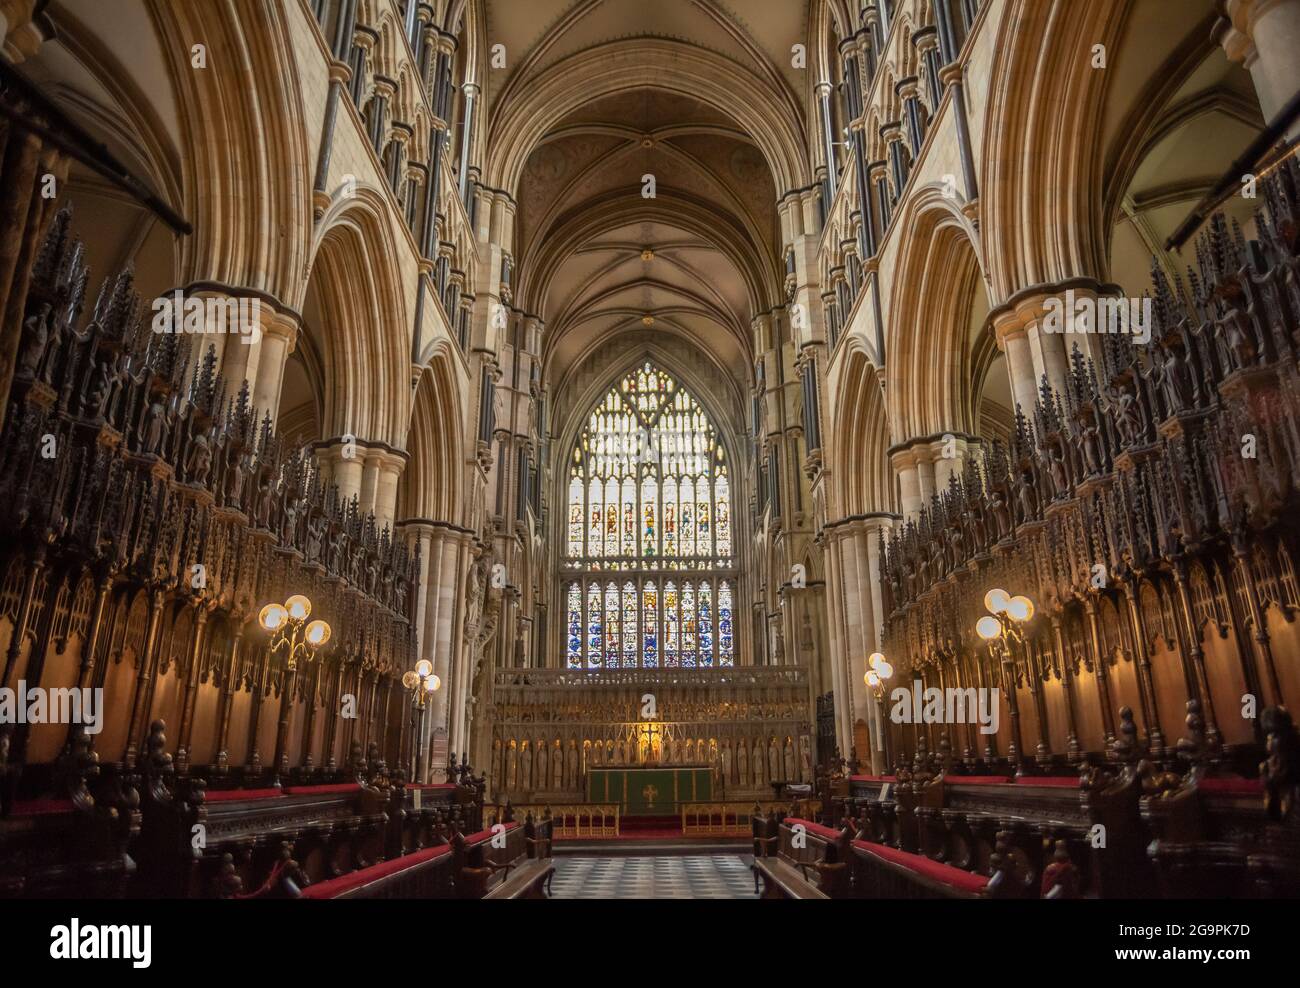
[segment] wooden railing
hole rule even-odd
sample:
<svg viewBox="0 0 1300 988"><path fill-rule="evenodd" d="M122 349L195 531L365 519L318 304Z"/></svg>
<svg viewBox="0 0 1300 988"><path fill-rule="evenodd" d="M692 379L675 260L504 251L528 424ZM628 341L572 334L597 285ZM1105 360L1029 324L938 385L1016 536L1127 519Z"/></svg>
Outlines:
<svg viewBox="0 0 1300 988"><path fill-rule="evenodd" d="M766 815L770 811L784 812L789 810L789 804L770 801L695 801L680 803L680 817L683 836L750 836L752 816L756 814Z"/></svg>
<svg viewBox="0 0 1300 988"><path fill-rule="evenodd" d="M538 820L550 819L552 830L552 838L556 840L589 837L617 837L620 833L620 808L618 804L575 804L558 805L528 804L511 807L514 820L523 820L530 813ZM496 820L501 818L501 808L498 806Z"/></svg>

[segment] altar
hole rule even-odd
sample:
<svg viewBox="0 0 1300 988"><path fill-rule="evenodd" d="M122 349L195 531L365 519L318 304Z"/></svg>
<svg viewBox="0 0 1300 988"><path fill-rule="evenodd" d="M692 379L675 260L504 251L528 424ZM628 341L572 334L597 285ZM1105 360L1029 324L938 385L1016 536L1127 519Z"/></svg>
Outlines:
<svg viewBox="0 0 1300 988"><path fill-rule="evenodd" d="M588 769L586 799L593 803L618 803L624 816L672 816L678 814L678 802L711 800L713 796L713 770L706 766L670 766L640 765L626 766L592 767Z"/></svg>

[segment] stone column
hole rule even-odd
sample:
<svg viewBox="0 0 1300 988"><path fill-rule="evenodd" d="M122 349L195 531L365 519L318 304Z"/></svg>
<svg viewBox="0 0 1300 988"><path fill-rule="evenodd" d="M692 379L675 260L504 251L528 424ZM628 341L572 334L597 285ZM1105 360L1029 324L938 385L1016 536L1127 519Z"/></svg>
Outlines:
<svg viewBox="0 0 1300 988"><path fill-rule="evenodd" d="M871 186L875 200L875 210L879 223L880 239L883 239L891 220L894 201L887 174L887 163L882 160L869 163L867 167Z"/></svg>
<svg viewBox="0 0 1300 988"><path fill-rule="evenodd" d="M1097 357L1095 332L1085 332L1083 326L1065 304L1067 297L1063 290L1042 292L1015 300L993 312L992 319L998 345L1006 354L1013 398L1028 418L1032 416L1043 378L1058 392L1064 393L1070 372L1070 352L1076 344L1085 357ZM1089 287L1070 287L1076 298L1096 298L1096 289ZM1059 320L1056 316L1056 304L1059 300L1065 313Z"/></svg>
<svg viewBox="0 0 1300 988"><path fill-rule="evenodd" d="M964 96L963 67L954 61L959 55L947 0L933 0L933 5L938 36L940 57L943 67L940 72L940 82L951 90L953 117L956 130L964 180L968 210L973 213L973 203L978 197L976 170Z"/></svg>
<svg viewBox="0 0 1300 988"><path fill-rule="evenodd" d="M824 81L817 84L816 89L820 111L823 140L823 149L826 160L826 179L828 199L825 205L826 213L830 213L832 203L835 198L838 186L833 127L830 100L832 85L828 82Z"/></svg>
<svg viewBox="0 0 1300 988"><path fill-rule="evenodd" d="M970 449L968 442L969 438L963 434L952 432L930 443L931 458L934 471L934 482L936 491L941 492L946 491L952 478L961 479ZM950 441L946 436L952 436Z"/></svg>
<svg viewBox="0 0 1300 988"><path fill-rule="evenodd" d="M367 106L368 124L368 137L377 155L381 157L388 128L387 122L388 108L397 92L397 82L388 77L375 74L374 79L374 93L371 100L373 107Z"/></svg>
<svg viewBox="0 0 1300 988"><path fill-rule="evenodd" d="M1034 363L1027 333L1014 311L1007 310L995 317L993 325L998 346L1005 354L1013 401L1027 416L1031 416L1037 396L1037 390Z"/></svg>
<svg viewBox="0 0 1300 988"><path fill-rule="evenodd" d="M826 557L827 561L828 595L832 612L831 669L836 728L836 743L846 758L851 742L854 717L852 692L848 679L855 649L860 649L861 633L860 602L852 582L856 569L844 561L850 550L845 545L852 534L841 524L828 530Z"/></svg>
<svg viewBox="0 0 1300 988"><path fill-rule="evenodd" d="M1219 39L1231 60L1241 63L1251 74L1265 120L1270 121L1300 89L1300 9L1300 0L1227 0L1225 7L1228 24ZM1287 138L1293 142L1300 137L1300 120L1288 127Z"/></svg>
<svg viewBox="0 0 1300 988"><path fill-rule="evenodd" d="M473 132L475 103L479 88L475 83L467 83L462 90L465 99L459 153L458 193L464 201L467 187L470 150Z"/></svg>
<svg viewBox="0 0 1300 988"><path fill-rule="evenodd" d="M786 253L794 255L794 296L791 302L790 321L790 342L796 350L809 343L824 342L825 336L822 319L818 317L820 292L818 273L821 227L814 190L786 193L778 205L782 238ZM793 310L794 305L800 306L800 310Z"/></svg>
<svg viewBox="0 0 1300 988"><path fill-rule="evenodd" d="M871 653L882 649L881 629L886 620L881 583L882 548L880 538L882 533L887 536L895 521L893 517L881 515L870 517L861 523L866 544L872 609L871 633L869 637L870 647L863 659L862 676L866 674L867 660ZM887 752L880 742L889 726L879 724L881 710L873 695L863 682L863 696L868 712L868 723L872 730L871 762L874 774L883 774L889 771L886 759ZM898 667L894 657L885 656ZM888 710L888 702L883 709Z"/></svg>
<svg viewBox="0 0 1300 988"><path fill-rule="evenodd" d="M926 132L926 124L920 102L919 80L915 75L901 80L895 85L896 93L902 101L904 121L906 126L907 136L913 159L919 156Z"/></svg>
<svg viewBox="0 0 1300 988"><path fill-rule="evenodd" d="M355 495L360 499L363 486L363 477L365 465L363 448L355 440L349 441L347 437L338 437L317 446L317 457L330 481L338 487L341 499L345 503Z"/></svg>
<svg viewBox="0 0 1300 988"><path fill-rule="evenodd" d="M902 121L889 121L880 128L880 134L886 143L886 152L888 157L889 169L893 184L895 201L901 196L908 180L909 166L905 151Z"/></svg>
<svg viewBox="0 0 1300 988"><path fill-rule="evenodd" d="M359 509L363 516L369 512L375 516L377 530L381 530L387 525L391 526L395 516L398 482L407 460L407 454L376 446L358 448L357 459L361 465L358 498Z"/></svg>
<svg viewBox="0 0 1300 988"><path fill-rule="evenodd" d="M285 367L289 356L295 349L300 322L296 314L276 312L269 321L263 319L260 342L255 345L256 353L252 355L255 366L255 375L249 379L253 382L253 402L258 409L270 414L273 425L277 422Z"/></svg>
<svg viewBox="0 0 1300 988"><path fill-rule="evenodd" d="M943 91L940 75L941 70L938 32L936 27L932 26L917 31L913 36L913 43L919 56L925 67L925 80L931 115L935 113L942 98Z"/></svg>
<svg viewBox="0 0 1300 988"><path fill-rule="evenodd" d="M415 620L418 643L418 658L429 659L441 683L433 697L427 715L420 721L424 734L414 739L415 750L420 753L420 765L427 766L422 773L426 780L442 781L445 773L445 757L435 757L429 762L429 750L436 730L444 729L455 751L460 740L452 729L454 698L462 690L464 675L457 660L463 652L459 624L463 617L463 588L465 584L465 565L468 558L468 533L446 523L420 520L401 523L413 550L418 547L421 561Z"/></svg>
<svg viewBox="0 0 1300 988"><path fill-rule="evenodd" d="M914 518L919 512L924 502L922 495L915 450L911 448L902 448L890 454L891 465L899 478L900 486L900 506L905 518Z"/></svg>
<svg viewBox="0 0 1300 988"><path fill-rule="evenodd" d="M386 526L391 526L395 519L398 487L401 475L406 465L408 455L395 451L381 451L377 457L377 471L375 480L374 499L371 509L375 513L377 527L382 530Z"/></svg>
<svg viewBox="0 0 1300 988"><path fill-rule="evenodd" d="M876 749L879 729L875 699L864 683L868 656L880 648L880 627L883 622L883 599L880 588L879 534L893 524L893 516L874 515L865 519L848 520L828 526L826 551L832 674L837 722L837 742L846 758L854 743L854 724L862 718L868 726L872 747L871 762L876 771L884 768L884 752ZM860 760L868 753L859 751Z"/></svg>
<svg viewBox="0 0 1300 988"><path fill-rule="evenodd" d="M313 188L313 215L318 220L323 216L332 199L328 189L328 179L339 105L344 88L352 78L352 68L345 60L348 53L342 53L331 63L329 71L330 84L327 99L321 141L318 151Z"/></svg>
<svg viewBox="0 0 1300 988"><path fill-rule="evenodd" d="M378 35L370 28L364 25L356 25L352 40L352 49L348 57L352 67L351 94L354 105L359 109L364 92L369 54L378 40Z"/></svg>

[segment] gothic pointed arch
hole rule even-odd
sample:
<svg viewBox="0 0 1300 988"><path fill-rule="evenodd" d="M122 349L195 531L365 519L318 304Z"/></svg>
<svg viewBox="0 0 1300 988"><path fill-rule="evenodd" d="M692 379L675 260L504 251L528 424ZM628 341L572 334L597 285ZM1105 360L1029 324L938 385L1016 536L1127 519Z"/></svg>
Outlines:
<svg viewBox="0 0 1300 988"><path fill-rule="evenodd" d="M937 185L911 196L900 220L906 233L901 243L892 283L886 339L889 416L895 442L952 431L975 435L979 427L979 403L983 380L976 380L973 340L985 330L978 314L987 311L987 299L978 236L968 220Z"/></svg>
<svg viewBox="0 0 1300 988"><path fill-rule="evenodd" d="M182 135L183 211L198 232L180 241L180 271L183 282L201 280L264 291L292 308L300 307L308 268L312 181L302 87L296 62L281 55L292 48L289 12L279 4L172 3L167 0L149 0L149 8L163 40L162 49L177 83L177 103ZM207 67L197 68L192 62L195 44L202 44Z"/></svg>
<svg viewBox="0 0 1300 988"><path fill-rule="evenodd" d="M423 369L415 389L410 429L406 445L409 461L403 473L397 515L403 519L428 520L460 524L462 511L462 470L464 433L461 411L456 402L457 384L448 353L441 351Z"/></svg>
<svg viewBox="0 0 1300 988"><path fill-rule="evenodd" d="M1001 18L989 84L990 102L984 119L980 214L993 305L999 305L1024 286L1051 284L1074 277L1100 278L1105 269L1101 196L1102 180L1099 128L1110 71L1093 68L1094 46L1114 48L1133 6L1123 0L1101 0L1097 3L1045 4L1030 0L1012 0Z"/></svg>
<svg viewBox="0 0 1300 988"><path fill-rule="evenodd" d="M893 474L887 455L890 444L890 424L877 369L863 346L854 340L844 357L838 376L836 406L841 410L839 424L833 439L829 467L835 479L833 486L835 503L829 507L832 519L897 510Z"/></svg>
<svg viewBox="0 0 1300 988"><path fill-rule="evenodd" d="M353 198L338 200L322 218L312 261L306 317L321 326L324 393L322 429L327 437L348 434L398 447L404 444L410 409L409 362L410 358L410 326L404 294L397 280L400 269L390 227L383 220L383 191L359 185Z"/></svg>

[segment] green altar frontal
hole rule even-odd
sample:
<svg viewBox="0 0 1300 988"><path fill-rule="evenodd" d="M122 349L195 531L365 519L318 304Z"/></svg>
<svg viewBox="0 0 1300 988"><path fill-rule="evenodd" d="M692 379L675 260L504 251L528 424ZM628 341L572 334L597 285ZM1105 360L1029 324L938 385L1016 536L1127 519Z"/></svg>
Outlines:
<svg viewBox="0 0 1300 988"><path fill-rule="evenodd" d="M712 770L707 767L676 766L670 767L644 766L616 766L588 769L586 798L591 803L619 803L624 816L669 816L677 814L679 802L712 800Z"/></svg>

